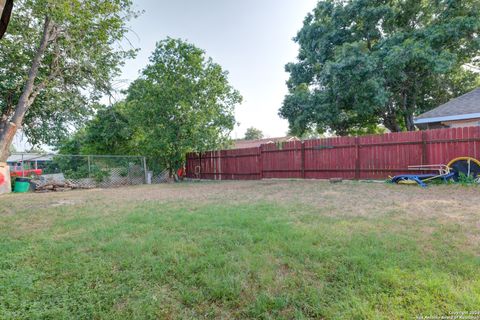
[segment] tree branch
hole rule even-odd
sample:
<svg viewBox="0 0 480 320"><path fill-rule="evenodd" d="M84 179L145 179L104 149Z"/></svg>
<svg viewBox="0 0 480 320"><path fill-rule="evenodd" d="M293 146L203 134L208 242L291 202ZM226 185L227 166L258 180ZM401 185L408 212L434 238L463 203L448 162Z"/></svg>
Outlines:
<svg viewBox="0 0 480 320"><path fill-rule="evenodd" d="M40 44L38 48L34 58L29 72L27 81L25 84L24 88L17 105L12 121L18 127L22 126L23 119L28 109L30 100L30 96L34 88L34 83L37 77L39 68L45 52L48 46L49 40L51 36L51 32L53 27L53 23L50 18L51 17L46 16L45 19L43 32Z"/></svg>
<svg viewBox="0 0 480 320"><path fill-rule="evenodd" d="M5 161L8 156L8 149L16 133L17 129L21 127L26 113L33 100L29 100L34 88L34 84L45 52L48 46L49 40L51 38L51 34L53 23L47 15L45 19L43 31L40 43L31 65L26 83L25 84L21 95L17 104L11 121L3 125L2 131L0 133L0 161Z"/></svg>
<svg viewBox="0 0 480 320"><path fill-rule="evenodd" d="M60 68L59 63L60 53L58 49L59 48L56 48L54 58L50 66L50 68L51 72L49 76L33 89L32 92L29 97L28 104L31 105L42 90L44 90L48 84L50 82L56 78L60 73Z"/></svg>

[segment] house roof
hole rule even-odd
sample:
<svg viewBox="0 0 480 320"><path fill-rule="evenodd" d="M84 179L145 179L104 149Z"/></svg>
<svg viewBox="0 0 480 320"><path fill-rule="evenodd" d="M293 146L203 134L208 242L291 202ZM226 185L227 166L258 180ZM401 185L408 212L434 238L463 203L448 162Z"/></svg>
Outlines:
<svg viewBox="0 0 480 320"><path fill-rule="evenodd" d="M27 153L25 154L12 154L7 160L8 163L12 163L21 162L22 160L22 155L23 157L23 161L50 161L53 159L53 155L47 155L35 153Z"/></svg>
<svg viewBox="0 0 480 320"><path fill-rule="evenodd" d="M415 124L420 124L438 122L470 119L475 118L480 118L480 87L472 91L454 99L442 105L419 116L415 120Z"/></svg>
<svg viewBox="0 0 480 320"><path fill-rule="evenodd" d="M234 142L233 149L241 149L258 147L264 144L293 141L298 140L300 140L298 138L294 137L286 136L288 137L267 138L263 139L251 140L235 140Z"/></svg>

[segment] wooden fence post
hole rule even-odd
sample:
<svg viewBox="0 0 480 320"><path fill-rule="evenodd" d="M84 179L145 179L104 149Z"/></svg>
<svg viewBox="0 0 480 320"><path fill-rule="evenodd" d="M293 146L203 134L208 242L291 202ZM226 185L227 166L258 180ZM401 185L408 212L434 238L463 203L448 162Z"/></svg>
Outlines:
<svg viewBox="0 0 480 320"><path fill-rule="evenodd" d="M258 149L258 168L260 179L261 180L263 180L263 157L262 146L259 146Z"/></svg>
<svg viewBox="0 0 480 320"><path fill-rule="evenodd" d="M356 151L355 170L355 179L358 180L360 179L361 168L360 167L361 164L360 159L360 141L359 137L355 137L355 147Z"/></svg>
<svg viewBox="0 0 480 320"><path fill-rule="evenodd" d="M233 170L234 171L230 172L231 178L231 180L236 180L236 174L238 171L237 157L237 153L239 149L233 149L234 152L235 153L230 156L230 159L234 160L233 161Z"/></svg>
<svg viewBox="0 0 480 320"><path fill-rule="evenodd" d="M302 179L304 179L306 178L305 165L305 145L304 141L300 141L301 145L301 169Z"/></svg>
<svg viewBox="0 0 480 320"><path fill-rule="evenodd" d="M428 164L427 153L427 133L426 131L422 131L422 165L424 165Z"/></svg>
<svg viewBox="0 0 480 320"><path fill-rule="evenodd" d="M202 176L202 171L203 173L202 166L202 155L200 151L198 155L199 165L199 178L197 179L203 179Z"/></svg>
<svg viewBox="0 0 480 320"><path fill-rule="evenodd" d="M217 179L216 159L216 154L213 152L209 152L210 154L210 158L209 156L210 161L209 161L211 166L213 167L213 180L216 181Z"/></svg>
<svg viewBox="0 0 480 320"><path fill-rule="evenodd" d="M221 182L222 178L222 154L221 150L218 150L218 163L217 168L218 166L219 179Z"/></svg>

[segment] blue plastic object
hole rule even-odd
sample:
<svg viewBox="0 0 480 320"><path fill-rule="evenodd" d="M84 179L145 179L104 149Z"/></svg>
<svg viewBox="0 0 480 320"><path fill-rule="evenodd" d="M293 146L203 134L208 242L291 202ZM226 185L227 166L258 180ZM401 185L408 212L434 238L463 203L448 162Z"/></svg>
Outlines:
<svg viewBox="0 0 480 320"><path fill-rule="evenodd" d="M441 179L445 182L454 177L455 173L449 173L449 174L438 176L440 175L432 174L409 174L396 176L392 178L391 182L396 183L398 183L402 181L408 181L406 180L414 181L423 188L427 188L427 185L423 180L431 179L437 177L437 179Z"/></svg>

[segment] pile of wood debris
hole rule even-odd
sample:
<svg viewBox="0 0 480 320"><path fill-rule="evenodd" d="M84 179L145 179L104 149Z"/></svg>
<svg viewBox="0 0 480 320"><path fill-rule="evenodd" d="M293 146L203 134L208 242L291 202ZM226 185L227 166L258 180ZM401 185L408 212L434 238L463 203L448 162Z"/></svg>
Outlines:
<svg viewBox="0 0 480 320"><path fill-rule="evenodd" d="M39 181L32 181L35 187L34 188L36 193L58 192L62 192L69 191L77 189L91 189L91 187L87 187L76 184L72 182L67 181L61 182L54 181L50 181L46 183L42 183Z"/></svg>

